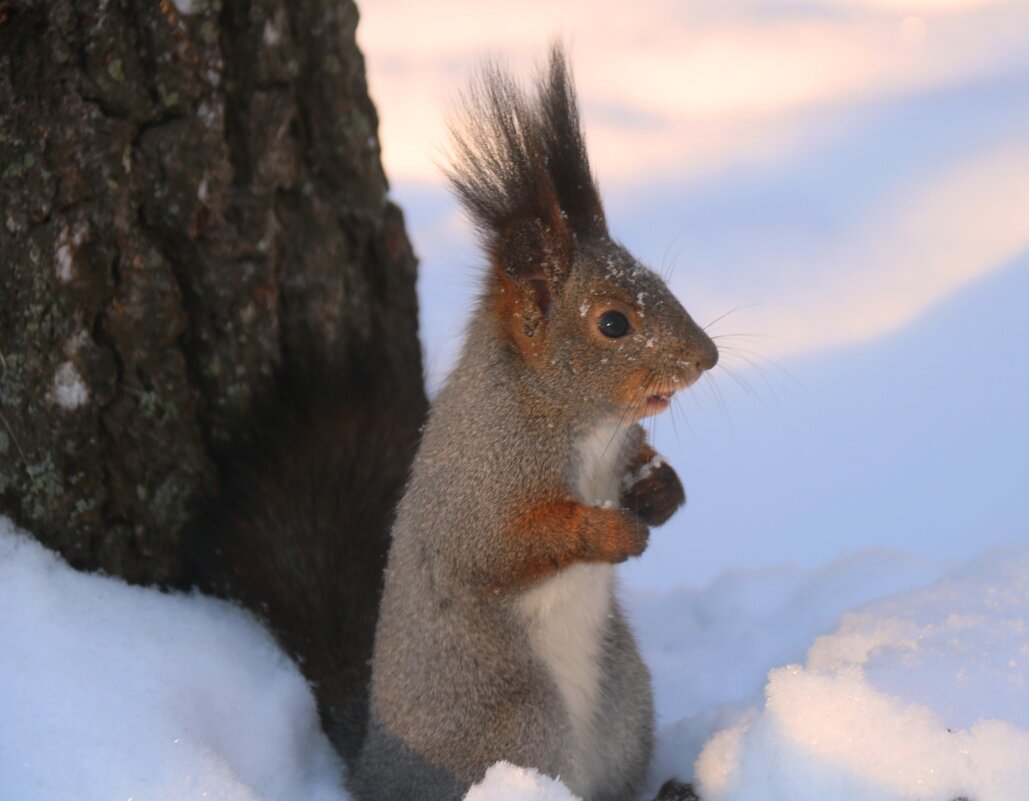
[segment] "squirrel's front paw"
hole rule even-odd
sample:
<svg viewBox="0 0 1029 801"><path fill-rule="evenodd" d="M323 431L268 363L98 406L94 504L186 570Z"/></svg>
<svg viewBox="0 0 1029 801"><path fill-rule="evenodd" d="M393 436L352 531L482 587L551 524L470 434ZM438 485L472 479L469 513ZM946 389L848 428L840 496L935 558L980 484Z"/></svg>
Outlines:
<svg viewBox="0 0 1029 801"><path fill-rule="evenodd" d="M659 526L666 522L685 501L685 492L682 484L673 468L656 457L638 473L639 478L624 491L622 499L623 506L640 520L648 525Z"/></svg>
<svg viewBox="0 0 1029 801"><path fill-rule="evenodd" d="M618 561L623 561L628 558L640 556L646 550L649 540L650 530L646 521L631 513L623 514L622 518L625 522L627 536Z"/></svg>

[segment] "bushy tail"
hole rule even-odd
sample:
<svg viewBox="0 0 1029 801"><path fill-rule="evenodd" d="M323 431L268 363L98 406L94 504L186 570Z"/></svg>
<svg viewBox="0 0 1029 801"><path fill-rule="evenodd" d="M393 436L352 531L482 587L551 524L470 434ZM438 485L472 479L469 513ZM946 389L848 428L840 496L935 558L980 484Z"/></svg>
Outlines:
<svg viewBox="0 0 1029 801"><path fill-rule="evenodd" d="M413 383L390 374L389 360L370 346L340 355L338 363L291 369L256 420L249 442L222 460L223 489L194 532L190 556L199 584L206 591L236 599L264 619L313 685L323 726L336 748L349 764L361 746L366 726L371 653L394 511L405 484L425 410L424 396L410 397L397 390Z"/></svg>

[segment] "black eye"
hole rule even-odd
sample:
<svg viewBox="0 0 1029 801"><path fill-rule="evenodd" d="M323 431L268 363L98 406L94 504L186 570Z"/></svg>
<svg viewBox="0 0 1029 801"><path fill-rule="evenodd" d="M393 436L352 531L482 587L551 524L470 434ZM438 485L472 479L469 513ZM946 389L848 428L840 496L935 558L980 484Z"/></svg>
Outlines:
<svg viewBox="0 0 1029 801"><path fill-rule="evenodd" d="M618 338L623 336L629 331L629 323L625 316L620 312L613 310L609 310L601 315L598 321L598 328L603 335L610 338Z"/></svg>

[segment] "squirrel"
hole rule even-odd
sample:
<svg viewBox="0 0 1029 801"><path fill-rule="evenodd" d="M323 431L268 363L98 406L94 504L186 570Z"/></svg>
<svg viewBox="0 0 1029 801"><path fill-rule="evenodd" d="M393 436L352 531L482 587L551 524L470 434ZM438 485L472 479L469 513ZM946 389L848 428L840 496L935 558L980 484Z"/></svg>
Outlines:
<svg viewBox="0 0 1029 801"><path fill-rule="evenodd" d="M302 413L272 413L275 426L291 430L237 463L239 473L218 502L218 512L202 530L197 559L206 587L239 599L267 620L313 685L324 727L349 767L349 788L357 799L458 800L500 759L559 778L585 801L628 801L640 791L653 746L654 714L650 679L616 594L615 565L645 551L651 527L662 525L686 499L680 479L647 442L640 420L668 408L673 393L690 385L718 362L717 348L656 275L611 238L588 160L568 60L556 44L534 90L524 90L500 66L486 66L466 97L463 119L451 127L454 159L446 171L452 188L479 233L489 263L457 364L432 404L415 452L421 410L405 408L393 416L388 385L374 377L374 354L349 355L370 366L366 375L342 375L335 398L321 405L300 391ZM665 787L661 797L690 798L688 787ZM311 479L282 477L308 469Z"/></svg>

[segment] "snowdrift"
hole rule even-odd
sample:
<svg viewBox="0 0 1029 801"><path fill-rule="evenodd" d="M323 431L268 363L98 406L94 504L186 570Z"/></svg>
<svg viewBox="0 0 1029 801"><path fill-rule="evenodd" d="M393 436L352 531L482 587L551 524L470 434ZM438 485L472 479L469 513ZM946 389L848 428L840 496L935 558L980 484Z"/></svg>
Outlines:
<svg viewBox="0 0 1029 801"><path fill-rule="evenodd" d="M705 801L859 801L948 800L964 796L975 801L1026 801L1029 784L1029 547L992 552L948 571L925 561L888 552L847 557L816 571L781 569L727 575L703 589L627 595L646 659L653 668L661 727L650 791L671 775L694 780ZM0 772L0 796L6 801L119 799L344 799L341 765L318 726L313 699L299 672L252 617L232 605L197 595L168 594L100 576L79 574L0 517ZM498 763L468 795L469 801L567 801L573 797L558 780L520 767Z"/></svg>

